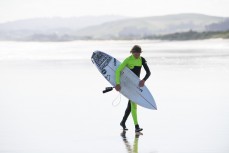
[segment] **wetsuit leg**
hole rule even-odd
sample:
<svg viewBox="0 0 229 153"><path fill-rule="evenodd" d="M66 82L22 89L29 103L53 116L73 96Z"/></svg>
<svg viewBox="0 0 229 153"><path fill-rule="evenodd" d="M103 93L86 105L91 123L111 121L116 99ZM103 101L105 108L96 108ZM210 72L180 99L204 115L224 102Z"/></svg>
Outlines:
<svg viewBox="0 0 229 153"><path fill-rule="evenodd" d="M129 99L127 107L125 111L125 113L121 122L125 124L126 121L131 111L131 104Z"/></svg>
<svg viewBox="0 0 229 153"><path fill-rule="evenodd" d="M138 125L137 112L137 104L131 101L131 111L133 119L135 125Z"/></svg>

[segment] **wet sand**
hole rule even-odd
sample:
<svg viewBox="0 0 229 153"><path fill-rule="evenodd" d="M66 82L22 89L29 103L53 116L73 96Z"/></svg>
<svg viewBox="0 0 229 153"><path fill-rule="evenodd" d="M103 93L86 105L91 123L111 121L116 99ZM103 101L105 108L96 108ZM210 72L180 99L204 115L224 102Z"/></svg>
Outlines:
<svg viewBox="0 0 229 153"><path fill-rule="evenodd" d="M229 66L228 62L229 54L224 50L218 53L214 50L206 53L200 53L194 49L194 53L189 52L183 53L177 52L171 55L166 49L160 53L156 52L150 54L146 52L144 56L148 61L152 74L146 83L152 92L158 106L158 110L154 111L138 107L138 116L140 126L144 129L141 135L135 135L134 128L132 119L130 115L127 124L128 130L124 135L119 124L127 104L127 99L123 96L120 103L116 106L112 106L112 101L119 95L114 91L102 95L103 88L111 85L104 79L91 62L90 58L86 59L91 53L83 54L82 58L78 60L69 60L71 56L67 55L61 60L59 55L54 59L43 60L43 54L40 59L26 60L5 60L0 60L0 152L25 153L78 152L85 153L89 153L93 152L98 153L108 152L113 153L138 153L204 153L225 153L229 152L228 142L229 140L229 123L228 119L229 113L229 93ZM150 46L153 44L144 43L146 51L157 46ZM61 46L58 46L50 49L53 51ZM73 44L65 44L64 47L68 46ZM192 46L192 42L186 44ZM124 46L129 43L124 42Z"/></svg>

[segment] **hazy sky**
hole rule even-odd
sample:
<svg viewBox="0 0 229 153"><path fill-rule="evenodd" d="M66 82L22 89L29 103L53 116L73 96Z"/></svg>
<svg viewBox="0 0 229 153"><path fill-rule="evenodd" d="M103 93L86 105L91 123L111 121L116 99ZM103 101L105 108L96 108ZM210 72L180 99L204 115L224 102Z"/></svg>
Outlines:
<svg viewBox="0 0 229 153"><path fill-rule="evenodd" d="M56 16L65 17L81 16L90 15L96 16L103 15L120 15L137 17L162 15L182 13L200 13L208 15L220 16L229 17L229 0L0 0L0 22L12 21L14 20L30 18L39 17L52 17Z"/></svg>

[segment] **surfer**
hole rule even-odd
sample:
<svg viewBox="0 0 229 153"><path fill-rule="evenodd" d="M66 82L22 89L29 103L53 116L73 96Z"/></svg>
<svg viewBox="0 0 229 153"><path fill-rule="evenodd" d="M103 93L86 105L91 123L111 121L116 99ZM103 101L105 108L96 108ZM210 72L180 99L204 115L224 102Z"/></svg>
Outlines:
<svg viewBox="0 0 229 153"><path fill-rule="evenodd" d="M145 83L145 82L149 77L151 73L146 61L145 58L141 57L142 50L140 46L136 45L131 49L130 53L132 53L132 55L126 58L120 65L117 69L115 74L116 78L116 84L115 88L118 92L119 91L121 90L120 81L120 74L122 70L126 67L127 67L139 77L140 77L141 67L143 66L146 72L146 74L144 78L139 82L139 87L143 87ZM137 116L137 104L129 100L128 103L127 107L124 114L123 118L120 124L122 126L123 130L128 130L125 124L128 117L131 111L135 127L135 132L139 132L143 130L143 129L139 127Z"/></svg>

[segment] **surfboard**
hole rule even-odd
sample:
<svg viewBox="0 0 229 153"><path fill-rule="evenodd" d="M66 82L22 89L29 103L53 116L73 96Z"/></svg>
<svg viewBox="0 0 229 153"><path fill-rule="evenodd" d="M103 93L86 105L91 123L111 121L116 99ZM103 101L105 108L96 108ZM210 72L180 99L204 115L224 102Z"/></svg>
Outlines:
<svg viewBox="0 0 229 153"><path fill-rule="evenodd" d="M129 68L125 67L121 73L120 79L120 83L121 89L120 93L130 100L143 107L154 110L158 110L154 99L148 88L146 86L140 87L139 86L139 82L140 80L137 75L134 74ZM115 72L118 67L121 63L115 58L110 55L101 51L94 51L91 57L91 59L93 63L104 77L113 87L116 85L115 78Z"/></svg>

